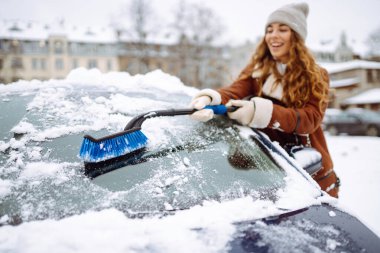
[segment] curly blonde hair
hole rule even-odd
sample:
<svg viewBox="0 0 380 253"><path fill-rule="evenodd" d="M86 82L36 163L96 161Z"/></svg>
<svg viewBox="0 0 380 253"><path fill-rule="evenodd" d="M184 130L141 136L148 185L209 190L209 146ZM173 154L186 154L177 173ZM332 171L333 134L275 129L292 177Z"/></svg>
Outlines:
<svg viewBox="0 0 380 253"><path fill-rule="evenodd" d="M261 76L257 79L260 88L258 96L262 94L262 87L265 81L271 73L273 73L277 84L282 82L283 88L283 102L293 108L301 108L305 105L312 95L319 100L319 109L321 110L328 100L328 91L329 87L327 75L317 64L314 58L299 35L292 30L290 51L285 73L282 77L277 69L276 62L270 52L264 37L259 43L249 63L239 76L237 80L245 79L252 75L253 72L257 70L261 71Z"/></svg>

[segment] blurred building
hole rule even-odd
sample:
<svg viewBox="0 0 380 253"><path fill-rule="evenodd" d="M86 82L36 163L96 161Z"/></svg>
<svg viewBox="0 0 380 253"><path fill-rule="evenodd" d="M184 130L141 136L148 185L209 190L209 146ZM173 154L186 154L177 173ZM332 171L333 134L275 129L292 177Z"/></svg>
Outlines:
<svg viewBox="0 0 380 253"><path fill-rule="evenodd" d="M367 61L361 60L354 60L352 61L333 63L322 63L321 65L326 68L329 73L330 79L330 87L332 90L333 96L329 107L336 108L359 107L375 110L380 110L380 96L376 98L376 94L379 94L380 82L380 62Z"/></svg>
<svg viewBox="0 0 380 253"><path fill-rule="evenodd" d="M101 72L118 71L125 71L131 74L143 74L156 69L161 69L165 72L180 78L185 85L201 88L215 88L232 83L249 61L259 41L252 42L248 41L241 45L229 46L211 46L207 44L195 44L185 37L178 39L169 34L160 34L156 37L150 37L140 41L131 39L125 31L121 32L109 27L88 27L70 26L63 22L47 25L35 22L7 21L2 21L0 28L0 83L10 83L20 79L29 80L35 79L42 80L54 78L65 78L71 70L79 67L90 68L98 68ZM325 40L315 43L307 44L315 56L318 62L327 69L330 75L332 92L330 107L338 108L351 106L355 106L352 97L375 88L380 88L380 63L376 62L359 60L366 52L365 46L348 39L344 32L337 40ZM376 104L358 104L357 106L372 108L376 108Z"/></svg>
<svg viewBox="0 0 380 253"><path fill-rule="evenodd" d="M380 97L377 97L380 86L380 62L373 61L375 58L369 53L368 48L364 43L348 39L346 33L343 31L339 38L330 40L323 40L319 42L310 44L309 46L319 64L326 68L330 77L330 108L338 108L343 109L351 107L358 107L376 110L380 110ZM359 60L367 58L370 60Z"/></svg>
<svg viewBox="0 0 380 253"><path fill-rule="evenodd" d="M62 22L50 25L33 22L9 21L3 21L0 26L0 83L10 83L20 79L29 80L35 79L44 80L54 78L64 78L71 70L79 67L96 68L103 72L114 71L126 71L132 74L145 73L159 68L168 73L179 77L187 85L197 87L218 87L226 82L226 71L228 62L224 47L201 46L187 43L185 39L176 42L171 37L147 40L142 42L132 40L126 37L121 33L109 27L88 27L70 26Z"/></svg>
<svg viewBox="0 0 380 253"><path fill-rule="evenodd" d="M185 38L179 41L174 40L168 36L164 38L154 38L153 40L142 42L133 41L127 37L119 36L119 46L118 55L120 71L125 71L133 75L148 72L156 69L160 69L167 73L179 77L186 85L199 88L210 87L219 87L224 83L227 77L226 70L228 61L225 60L228 56L224 47L218 47L205 45L201 46L188 43Z"/></svg>
<svg viewBox="0 0 380 253"><path fill-rule="evenodd" d="M79 67L94 68L98 68L102 71L115 71L119 69L119 64L117 58L117 41L113 31L105 28L95 28L68 26L61 22L54 25L45 25L34 22L9 22L3 21L0 26L0 83L7 83L23 79L28 80L35 79L44 80L54 78L63 78L73 69Z"/></svg>
<svg viewBox="0 0 380 253"><path fill-rule="evenodd" d="M322 40L314 42L308 43L308 45L315 57L318 62L342 62L349 61L362 58L367 52L367 47L359 42L353 41L349 41L345 32L342 32L341 36L333 39Z"/></svg>

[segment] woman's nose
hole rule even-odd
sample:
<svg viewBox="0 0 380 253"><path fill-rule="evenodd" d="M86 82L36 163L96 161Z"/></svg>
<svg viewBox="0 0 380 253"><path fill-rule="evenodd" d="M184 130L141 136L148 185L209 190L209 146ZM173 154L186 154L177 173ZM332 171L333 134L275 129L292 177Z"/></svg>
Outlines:
<svg viewBox="0 0 380 253"><path fill-rule="evenodd" d="M277 30L273 30L269 35L271 37L278 37L279 33Z"/></svg>

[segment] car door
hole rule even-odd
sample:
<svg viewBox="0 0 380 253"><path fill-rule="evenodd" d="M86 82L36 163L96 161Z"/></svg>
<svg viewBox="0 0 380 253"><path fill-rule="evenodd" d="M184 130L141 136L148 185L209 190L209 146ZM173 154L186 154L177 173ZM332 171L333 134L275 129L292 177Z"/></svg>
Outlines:
<svg viewBox="0 0 380 253"><path fill-rule="evenodd" d="M339 120L335 123L335 125L337 128L339 133L351 134L358 134L363 131L363 126L359 118L353 115L347 113L343 113L339 116Z"/></svg>
<svg viewBox="0 0 380 253"><path fill-rule="evenodd" d="M350 123L345 126L345 132L352 135L360 135L365 134L367 126L360 116L361 115L347 114L347 117Z"/></svg>

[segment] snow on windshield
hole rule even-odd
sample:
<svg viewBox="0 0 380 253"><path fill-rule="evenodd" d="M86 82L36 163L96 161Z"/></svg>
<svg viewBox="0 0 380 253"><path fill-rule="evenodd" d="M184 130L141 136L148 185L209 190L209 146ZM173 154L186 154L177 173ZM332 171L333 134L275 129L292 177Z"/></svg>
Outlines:
<svg viewBox="0 0 380 253"><path fill-rule="evenodd" d="M76 157L82 137L86 133L102 134L120 131L131 118L137 114L153 110L186 107L197 90L183 85L179 79L159 71L155 71L144 75L131 76L127 73L111 73L103 74L96 70L76 69L63 80L37 81L21 81L8 85L0 85L0 100L2 104L1 120L5 122L15 122L10 127L3 123L0 144L0 196L1 200L0 224L11 222L23 221L18 227L4 226L0 230L0 251L13 252L51 252L53 246L55 252L89 252L108 251L111 244L111 252L141 251L168 252L215 252L224 249L235 231L233 222L260 218L281 214L284 210L292 210L331 200L328 196L319 197L321 193L318 187L306 173L299 173L278 155L274 154L287 173L285 188L279 190L276 194L280 198L275 202L246 197L224 202L205 201L202 205L177 212L173 215L140 219L129 219L115 207L122 195L97 186L83 176L80 170L82 164ZM181 135L186 129L166 119L152 119L144 123L144 132L150 141L148 145L157 146L170 143L167 131L174 135ZM52 147L52 140L62 146L61 151ZM25 106L21 113L12 106ZM249 131L241 128L242 135ZM20 116L19 120L11 117L16 115ZM10 210L16 210L14 214Z"/></svg>

